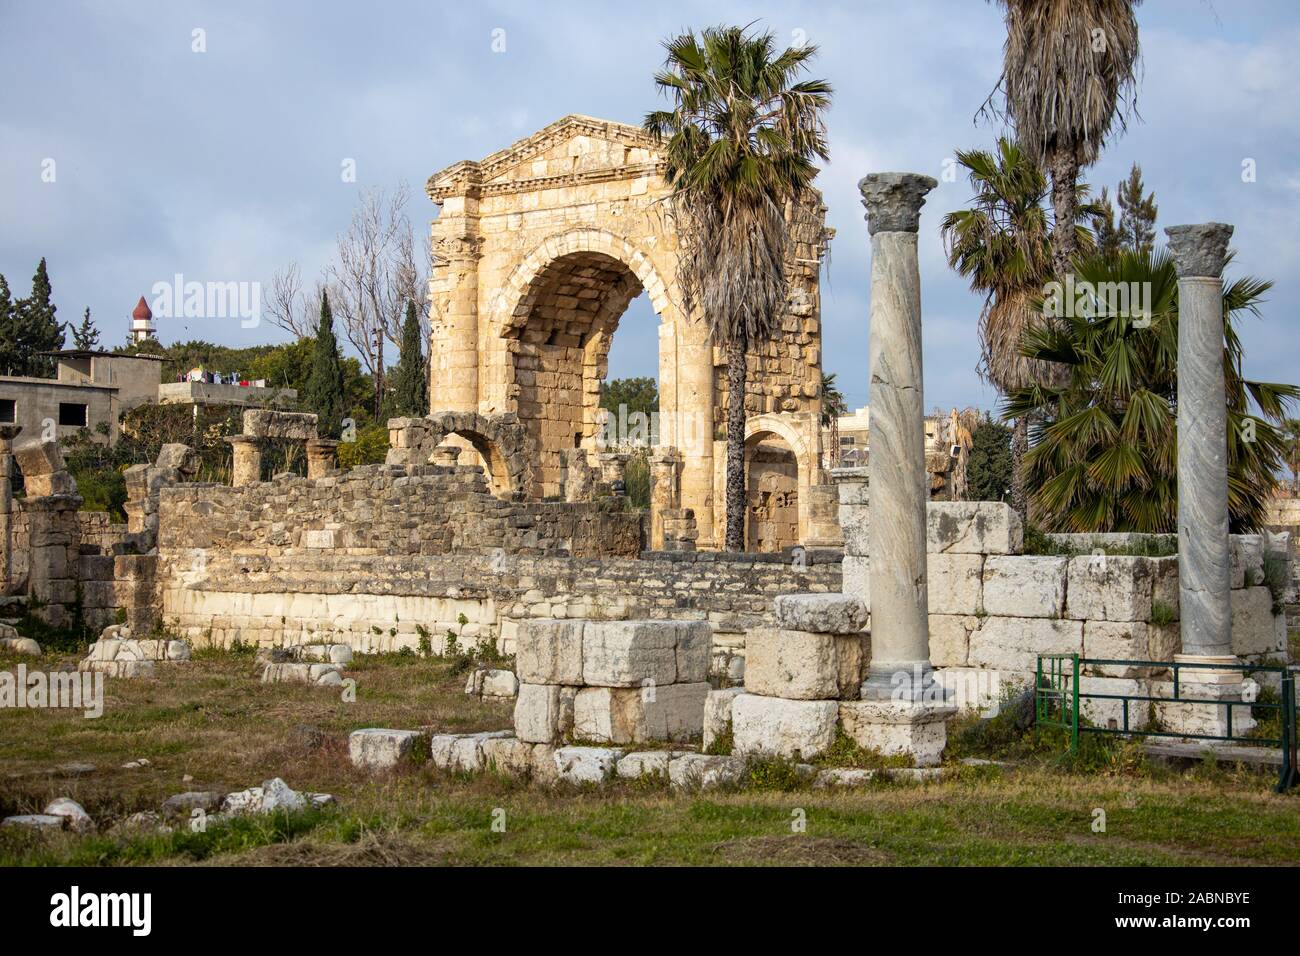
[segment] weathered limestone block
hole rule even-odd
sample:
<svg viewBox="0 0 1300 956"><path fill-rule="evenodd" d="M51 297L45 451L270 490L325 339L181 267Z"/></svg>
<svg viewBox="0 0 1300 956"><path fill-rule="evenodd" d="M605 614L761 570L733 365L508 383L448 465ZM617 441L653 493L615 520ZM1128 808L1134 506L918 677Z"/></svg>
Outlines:
<svg viewBox="0 0 1300 956"><path fill-rule="evenodd" d="M1286 632L1284 627L1279 629L1273 610L1274 602L1270 589L1266 587L1248 587L1231 591L1231 626L1233 654L1239 656L1253 656L1279 653L1286 650Z"/></svg>
<svg viewBox="0 0 1300 956"><path fill-rule="evenodd" d="M521 682L527 684L555 684L578 685L583 683L583 633L587 622L580 619L568 620L530 620L521 622L516 635L516 673Z"/></svg>
<svg viewBox="0 0 1300 956"><path fill-rule="evenodd" d="M701 734L705 700L710 690L708 682L634 688L590 687L579 690L575 696L573 733L577 739L605 743L634 743L658 739L684 739Z"/></svg>
<svg viewBox="0 0 1300 956"><path fill-rule="evenodd" d="M854 597L861 601L869 612L871 607L870 592L870 570L869 557L850 555L846 553L842 560L841 568L842 572L842 581L841 590L847 596Z"/></svg>
<svg viewBox="0 0 1300 956"><path fill-rule="evenodd" d="M703 734L702 747L707 751L717 740L728 732L732 721L732 705L735 699L748 691L743 687L733 687L719 690L711 690L706 696L703 713Z"/></svg>
<svg viewBox="0 0 1300 956"><path fill-rule="evenodd" d="M64 822L65 828L73 832L85 834L93 832L96 828L95 822L80 804L68 797L60 797L50 802L44 809L44 814L61 818Z"/></svg>
<svg viewBox="0 0 1300 956"><path fill-rule="evenodd" d="M1149 660L1151 647L1150 624L1134 621L1088 621L1084 623L1083 640L1083 656L1094 659ZM1149 675L1150 668L1135 668L1118 665L1094 665L1096 672L1102 676L1118 678L1141 678Z"/></svg>
<svg viewBox="0 0 1300 956"><path fill-rule="evenodd" d="M860 599L850 595L830 593L814 593L810 594L782 594L775 598L774 607L778 626L785 629L830 634L857 634L865 628L869 619L867 607Z"/></svg>
<svg viewBox="0 0 1300 956"><path fill-rule="evenodd" d="M678 627L674 621L587 621L583 634L583 683L590 686L623 687L640 686L650 682L658 686L674 683L677 679L676 658ZM707 657L704 657L703 673L707 675Z"/></svg>
<svg viewBox="0 0 1300 956"><path fill-rule="evenodd" d="M839 693L839 668L835 635L774 628L757 628L748 633L746 643L746 689L753 694L797 700L825 700L837 698Z"/></svg>
<svg viewBox="0 0 1300 956"><path fill-rule="evenodd" d="M352 732L349 736L349 755L353 766L371 769L386 769L394 767L409 756L422 735L420 731L376 728L366 728Z"/></svg>
<svg viewBox="0 0 1300 956"><path fill-rule="evenodd" d="M515 735L526 742L549 744L559 739L561 719L560 687L555 685L521 683L514 712Z"/></svg>
<svg viewBox="0 0 1300 956"><path fill-rule="evenodd" d="M1148 685L1144 675L1135 672L1129 676L1080 676L1080 695L1090 693L1116 695L1146 695ZM1125 726L1125 701L1105 698L1089 698L1080 696L1080 715L1097 726L1121 729ZM1142 729L1148 726L1151 709L1148 701L1128 701L1127 706L1127 726L1131 729Z"/></svg>
<svg viewBox="0 0 1300 956"><path fill-rule="evenodd" d="M1016 672L974 667L946 667L935 672L935 681L944 688L946 699L961 713L976 711L985 717L994 716L1005 691L1013 687L1032 688L1036 675L1031 672Z"/></svg>
<svg viewBox="0 0 1300 956"><path fill-rule="evenodd" d="M743 759L729 756L714 756L690 753L676 756L670 761L668 769L669 784L675 789L704 790L739 784L743 779L747 762Z"/></svg>
<svg viewBox="0 0 1300 956"><path fill-rule="evenodd" d="M686 684L707 681L712 655L713 632L709 623L705 621L674 621L676 636L675 662L677 683Z"/></svg>
<svg viewBox="0 0 1300 956"><path fill-rule="evenodd" d="M984 556L980 554L950 553L928 554L927 568L930 614L975 615L982 609L982 580Z"/></svg>
<svg viewBox="0 0 1300 956"><path fill-rule="evenodd" d="M484 747L489 741L500 739L516 739L510 731L493 731L459 735L451 744L447 769L454 772L477 773L482 772L487 766Z"/></svg>
<svg viewBox="0 0 1300 956"><path fill-rule="evenodd" d="M793 759L811 759L830 747L835 740L839 703L833 700L789 700L750 693L736 697L732 704L732 718L734 753L738 755L762 754Z"/></svg>
<svg viewBox="0 0 1300 956"><path fill-rule="evenodd" d="M1083 637L1083 621L1031 618L987 617L979 629L971 633L968 659L969 665L995 668L1007 672L1034 672L1038 655L1052 653L1082 653Z"/></svg>
<svg viewBox="0 0 1300 956"><path fill-rule="evenodd" d="M309 413L287 412L270 409L247 409L243 415L243 435L259 438L277 438L306 441L317 437L317 416Z"/></svg>
<svg viewBox="0 0 1300 956"><path fill-rule="evenodd" d="M624 779L634 779L643 777L660 776L667 781L669 764L673 756L678 756L682 752L662 751L642 751L625 754L616 765L617 776Z"/></svg>
<svg viewBox="0 0 1300 956"><path fill-rule="evenodd" d="M835 635L835 648L837 667L837 698L843 700L857 699L860 695L862 685L868 676L871 654L871 639L869 633Z"/></svg>
<svg viewBox="0 0 1300 956"><path fill-rule="evenodd" d="M499 736L484 739L480 745L484 769L496 772L506 776L522 779L532 776L534 745L513 736Z"/></svg>
<svg viewBox="0 0 1300 956"><path fill-rule="evenodd" d="M1150 620L1157 568L1155 562L1162 559L1132 556L1098 555L1083 555L1069 559L1066 616L1075 620L1143 621Z"/></svg>
<svg viewBox="0 0 1300 956"><path fill-rule="evenodd" d="M1023 529L1018 515L1008 504L1001 502L931 502L927 509L927 550L932 553L1014 554L1020 551L1023 545Z"/></svg>
<svg viewBox="0 0 1300 956"><path fill-rule="evenodd" d="M946 743L946 721L956 714L956 707L946 702L936 702L881 700L864 700L839 704L839 719L845 733L860 746L887 756L903 754L911 756L918 767L936 766L940 763Z"/></svg>
<svg viewBox="0 0 1300 956"><path fill-rule="evenodd" d="M865 556L870 554L870 508L867 503L857 504L847 504L842 501L839 507L839 518L844 540L845 555ZM841 496L846 485L840 484Z"/></svg>
<svg viewBox="0 0 1300 956"><path fill-rule="evenodd" d="M569 746L554 749L553 757L558 779L564 782L575 784L601 784L608 780L615 774L618 761L624 754L623 750L599 747Z"/></svg>
<svg viewBox="0 0 1300 956"><path fill-rule="evenodd" d="M1060 618L1064 614L1067 574L1069 559L1063 556L1013 555L991 555L985 560L983 574L983 611L989 615L1052 618Z"/></svg>
<svg viewBox="0 0 1300 956"><path fill-rule="evenodd" d="M330 663L281 662L273 662L265 665L261 679L262 683L298 683L319 686L337 687L342 685L343 666Z"/></svg>
<svg viewBox="0 0 1300 956"><path fill-rule="evenodd" d="M930 658L934 667L961 667L967 664L971 634L981 627L983 619L973 615L930 614L929 618L930 634Z"/></svg>
<svg viewBox="0 0 1300 956"><path fill-rule="evenodd" d="M37 641L30 638L20 637L16 629L7 624L0 623L0 652L24 655L40 656L42 651Z"/></svg>
<svg viewBox="0 0 1300 956"><path fill-rule="evenodd" d="M514 672L502 669L476 669L468 675L465 691L467 695L489 698L504 699L514 699L518 693L519 682Z"/></svg>

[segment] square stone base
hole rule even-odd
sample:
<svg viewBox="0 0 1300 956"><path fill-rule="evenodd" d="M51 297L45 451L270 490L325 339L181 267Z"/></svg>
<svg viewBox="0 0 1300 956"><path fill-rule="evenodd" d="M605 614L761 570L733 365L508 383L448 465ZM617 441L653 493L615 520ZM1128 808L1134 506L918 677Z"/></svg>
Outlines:
<svg viewBox="0 0 1300 956"><path fill-rule="evenodd" d="M946 743L946 722L956 715L957 708L948 702L923 702L880 700L841 702L839 712L840 722L846 734L860 746L887 756L908 755L917 767L935 766L940 763Z"/></svg>
<svg viewBox="0 0 1300 956"><path fill-rule="evenodd" d="M1164 729L1171 732L1192 735L1229 736L1228 707L1220 704L1183 702L1155 703L1156 718ZM1243 701L1243 683L1204 683L1187 680L1187 671L1180 675L1180 696L1230 701ZM1231 734L1236 737L1246 734L1256 726L1250 706L1232 706ZM1173 698L1173 681L1152 681L1151 696Z"/></svg>

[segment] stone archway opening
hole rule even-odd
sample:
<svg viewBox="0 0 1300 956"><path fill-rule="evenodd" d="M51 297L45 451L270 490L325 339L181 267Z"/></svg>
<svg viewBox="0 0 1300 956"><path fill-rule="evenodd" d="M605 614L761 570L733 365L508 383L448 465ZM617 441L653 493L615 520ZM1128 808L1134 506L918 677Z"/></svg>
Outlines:
<svg viewBox="0 0 1300 956"><path fill-rule="evenodd" d="M608 358L613 335L630 303L644 291L644 285L630 267L619 259L599 251L578 251L559 256L540 269L521 298L503 332L510 341L511 368L519 417L530 437L537 455L533 486L545 497L560 495L564 477L563 452L573 448L596 449L601 427L600 388L608 373Z"/></svg>
<svg viewBox="0 0 1300 956"><path fill-rule="evenodd" d="M771 432L758 432L747 438L745 450L746 472L746 550L771 554L796 545L800 542L800 488L799 463L795 452L781 436Z"/></svg>
<svg viewBox="0 0 1300 956"><path fill-rule="evenodd" d="M440 444L461 449L461 454L458 463L462 465L472 465L482 468L487 478L492 495L509 499L513 492L508 464L498 445L490 437L471 430L457 430L448 432Z"/></svg>

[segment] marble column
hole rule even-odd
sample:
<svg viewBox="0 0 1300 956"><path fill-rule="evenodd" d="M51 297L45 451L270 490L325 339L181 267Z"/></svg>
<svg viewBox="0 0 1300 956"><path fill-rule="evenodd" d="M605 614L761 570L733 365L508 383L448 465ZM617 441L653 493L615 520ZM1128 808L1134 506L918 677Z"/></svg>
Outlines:
<svg viewBox="0 0 1300 956"><path fill-rule="evenodd" d="M1231 659L1230 565L1227 462L1227 415L1223 358L1224 334L1222 271L1233 226L1218 223L1173 226L1165 229L1178 278L1179 308L1178 353L1177 464L1180 626L1183 654Z"/></svg>
<svg viewBox="0 0 1300 956"><path fill-rule="evenodd" d="M233 454L232 477L232 487L239 487L260 482L262 457L261 452L261 438L245 435L227 436L226 441L232 445Z"/></svg>
<svg viewBox="0 0 1300 956"><path fill-rule="evenodd" d="M0 426L0 595L7 594L11 585L12 551L12 527L13 499L12 494L13 440L22 430L22 426L6 424Z"/></svg>
<svg viewBox="0 0 1300 956"><path fill-rule="evenodd" d="M307 478L312 479L325 477L337 468L337 449L340 443L338 440L316 438L307 440L305 446L307 461Z"/></svg>
<svg viewBox="0 0 1300 956"><path fill-rule="evenodd" d="M859 184L871 239L872 258L869 351L871 417L869 471L871 521L869 528L870 595L872 622L872 657L869 675L862 688L864 699L919 699L933 682L929 658L926 535L927 474L925 464L920 291L917 243L920 210L926 194L938 184L932 177L906 173L868 174Z"/></svg>

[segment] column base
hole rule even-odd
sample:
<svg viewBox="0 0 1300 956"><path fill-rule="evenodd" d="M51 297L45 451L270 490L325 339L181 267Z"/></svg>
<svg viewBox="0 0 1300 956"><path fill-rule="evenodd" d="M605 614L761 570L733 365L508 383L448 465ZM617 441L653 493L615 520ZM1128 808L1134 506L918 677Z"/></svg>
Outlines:
<svg viewBox="0 0 1300 956"><path fill-rule="evenodd" d="M860 690L860 700L904 701L933 703L946 701L951 692L936 680L933 667L929 661L872 662Z"/></svg>
<svg viewBox="0 0 1300 956"><path fill-rule="evenodd" d="M860 746L887 756L907 755L916 767L938 766L946 745L946 722L957 714L957 708L941 696L938 702L891 700L865 700L840 702L839 717L844 732Z"/></svg>
<svg viewBox="0 0 1300 956"><path fill-rule="evenodd" d="M1158 702L1154 705L1159 723L1168 731L1193 735L1229 736L1228 714L1231 709L1231 734L1236 737L1247 733L1257 725L1248 706L1234 706L1230 708L1223 704L1209 703L1184 703L1171 701L1167 703ZM1240 670L1195 668L1179 670L1179 696L1241 702L1247 685ZM1231 665L1240 663L1235 656L1179 655L1174 656L1174 663L1222 664ZM1151 696L1172 698L1174 694L1173 681L1152 681Z"/></svg>

